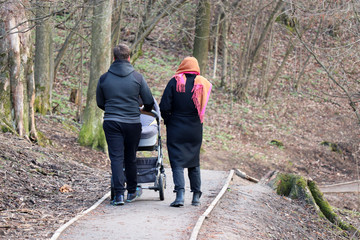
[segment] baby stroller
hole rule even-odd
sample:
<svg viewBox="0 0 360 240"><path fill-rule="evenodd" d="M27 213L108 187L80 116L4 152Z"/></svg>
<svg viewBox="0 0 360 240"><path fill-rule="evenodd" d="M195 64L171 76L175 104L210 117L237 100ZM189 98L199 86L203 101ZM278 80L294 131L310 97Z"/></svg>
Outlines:
<svg viewBox="0 0 360 240"><path fill-rule="evenodd" d="M160 109L155 99L154 98L155 103L154 105L154 109L149 115L145 114L141 114L140 119L142 126L142 131L140 140L138 148L138 152L153 152L154 157L136 157L137 165L137 174L138 188L159 191L159 197L162 202L164 199L164 190L166 187L166 177L164 168L163 163L163 158L161 138L160 123ZM115 194L113 184L113 180L111 177L111 200L113 200ZM143 183L153 183L155 184L145 187L140 185Z"/></svg>

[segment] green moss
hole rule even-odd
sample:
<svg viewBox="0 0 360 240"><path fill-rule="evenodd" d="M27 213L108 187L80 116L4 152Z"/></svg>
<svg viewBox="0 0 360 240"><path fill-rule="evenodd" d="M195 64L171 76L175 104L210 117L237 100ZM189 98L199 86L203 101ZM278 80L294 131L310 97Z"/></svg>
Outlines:
<svg viewBox="0 0 360 240"><path fill-rule="evenodd" d="M73 122L75 124L70 123L70 121L66 122L64 122L62 123L65 129L69 130L75 133L78 133L79 131L79 127Z"/></svg>
<svg viewBox="0 0 360 240"><path fill-rule="evenodd" d="M306 179L300 176L294 176L293 181L293 183L289 197L293 199L304 199L308 202L311 201L306 191L307 186L307 182Z"/></svg>
<svg viewBox="0 0 360 240"><path fill-rule="evenodd" d="M331 206L328 202L323 196L323 193L319 190L314 181L308 180L301 176L292 174L278 173L274 181L273 179L270 183L279 195L287 196L293 199L301 199L306 201L310 204L314 204L315 208L319 210L319 216L327 219L341 229L349 231L352 234L360 235L360 231L353 226L341 220L338 216L333 210Z"/></svg>
<svg viewBox="0 0 360 240"><path fill-rule="evenodd" d="M275 20L277 23L282 24L291 32L294 32L295 30L295 26L298 25L298 21L297 18L291 17L285 13L283 13L279 15Z"/></svg>
<svg viewBox="0 0 360 240"><path fill-rule="evenodd" d="M42 115L46 115L50 110L50 104L45 104L45 101L49 101L49 98L46 99L45 97L41 96L37 96L35 97L34 106L35 112L40 113Z"/></svg>
<svg viewBox="0 0 360 240"><path fill-rule="evenodd" d="M34 108L36 112L41 112L41 108L39 107L41 107L40 102L41 101L39 97L36 97L34 103Z"/></svg>
<svg viewBox="0 0 360 240"><path fill-rule="evenodd" d="M279 140L273 139L275 140L271 140L270 144L273 145L278 146L276 147L283 148L284 146L284 144Z"/></svg>
<svg viewBox="0 0 360 240"><path fill-rule="evenodd" d="M281 174L278 174L276 182L276 188L277 194L285 196L289 196L289 194L290 194L293 182L293 178L291 174L285 174L279 173Z"/></svg>
<svg viewBox="0 0 360 240"><path fill-rule="evenodd" d="M30 130L29 129L29 107L27 106L30 106L26 103L24 103L24 111L23 120L24 126L24 130L27 136L28 135L29 135Z"/></svg>
<svg viewBox="0 0 360 240"><path fill-rule="evenodd" d="M328 202L323 196L323 194L318 188L315 182L309 180L308 182L308 186L316 203L319 207L323 215L331 222L335 224L344 230L354 230L356 229L352 226L340 220L337 215L333 210L331 206Z"/></svg>
<svg viewBox="0 0 360 240"><path fill-rule="evenodd" d="M309 194L307 190L307 181L304 177L292 174L288 174L280 173L277 177L276 188L277 194L289 197L293 199L300 199L304 200L308 203L310 203L310 204L314 202Z"/></svg>
<svg viewBox="0 0 360 240"><path fill-rule="evenodd" d="M41 146L53 145L52 141L45 136L41 131L37 131L37 135L38 139L37 138L37 143Z"/></svg>
<svg viewBox="0 0 360 240"><path fill-rule="evenodd" d="M107 150L107 146L104 132L101 124L91 124L90 121L88 123L83 125L80 131L78 141L82 146L86 146L90 147L94 149L105 151Z"/></svg>
<svg viewBox="0 0 360 240"><path fill-rule="evenodd" d="M4 133L11 131L6 125L1 125L1 131Z"/></svg>
<svg viewBox="0 0 360 240"><path fill-rule="evenodd" d="M328 142L329 141L324 141L320 143L320 145L327 146L329 146L330 150L334 152L336 152L340 154L342 154L342 151L338 145L339 144Z"/></svg>
<svg viewBox="0 0 360 240"><path fill-rule="evenodd" d="M11 100L9 87L6 88L4 83L1 81L0 82L0 89L2 89L1 93L0 94L0 116L1 116L3 121L11 122ZM5 77L5 78L9 79L8 72L6 72ZM1 76L0 76L1 78L3 77Z"/></svg>

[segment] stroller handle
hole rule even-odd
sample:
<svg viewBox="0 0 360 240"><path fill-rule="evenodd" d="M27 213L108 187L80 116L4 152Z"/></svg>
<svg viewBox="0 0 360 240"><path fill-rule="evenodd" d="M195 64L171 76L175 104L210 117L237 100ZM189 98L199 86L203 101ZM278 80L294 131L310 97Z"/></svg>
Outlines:
<svg viewBox="0 0 360 240"><path fill-rule="evenodd" d="M153 110L150 112L153 114L157 121L161 120L160 119L159 113L157 111Z"/></svg>

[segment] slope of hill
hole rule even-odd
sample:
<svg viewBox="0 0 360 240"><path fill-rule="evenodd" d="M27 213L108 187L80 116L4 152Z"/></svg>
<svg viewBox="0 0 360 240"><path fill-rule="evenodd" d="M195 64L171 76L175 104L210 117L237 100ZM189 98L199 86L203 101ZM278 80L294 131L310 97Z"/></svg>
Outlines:
<svg viewBox="0 0 360 240"><path fill-rule="evenodd" d="M340 105L320 100L316 97L290 91L284 77L278 84L271 97L267 102L251 97L245 102L236 102L228 91L218 88L217 79L209 79L215 84L208 107L204 127L204 137L201 160L202 169L228 170L235 167L258 179L271 169L300 174L321 184L336 183L358 179L359 129L356 119L345 101ZM30 238L43 239L48 238L56 228L79 212L87 208L109 190L109 161L105 154L79 146L76 140L80 126L73 120L73 115L61 111L51 116L37 117L37 127L48 139L49 144L42 147L8 133L0 133L0 174L1 178L0 227L0 236L6 239ZM145 75L155 97L159 102L163 90L179 62L188 53L178 54L146 44L144 48L145 55L134 66ZM339 208L340 216L359 227L359 205L358 194L326 194L332 205ZM70 90L59 79L54 90L66 103ZM279 209L271 213L282 221L287 221L287 216L277 215L285 210L280 205L274 205L277 200L269 201L269 207ZM328 225L320 225L308 220L307 224L316 224L308 229L325 227L320 231L326 233L329 229ZM316 218L312 211L307 212L302 208L302 214L308 214L311 219ZM325 141L336 145L337 149L321 144ZM287 226L279 225L273 231L278 231ZM236 204L230 196L228 205ZM336 229L330 236L340 236ZM301 235L283 236L295 239ZM69 102L69 108L76 109ZM283 145L276 145L277 140ZM222 224L229 224L225 219ZM165 130L163 135L166 141Z"/></svg>

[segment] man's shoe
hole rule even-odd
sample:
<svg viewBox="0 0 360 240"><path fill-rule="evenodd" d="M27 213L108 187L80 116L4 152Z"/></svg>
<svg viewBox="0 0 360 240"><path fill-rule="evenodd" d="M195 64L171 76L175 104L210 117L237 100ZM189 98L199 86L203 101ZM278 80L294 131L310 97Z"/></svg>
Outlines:
<svg viewBox="0 0 360 240"><path fill-rule="evenodd" d="M124 205L125 201L124 203L124 195L120 194L122 195L117 195L115 196L113 201L110 203L115 206L121 205Z"/></svg>
<svg viewBox="0 0 360 240"><path fill-rule="evenodd" d="M136 192L134 193L128 193L127 198L126 202L127 201L128 202L132 202L136 199L140 197L142 194L142 189L141 187L137 187Z"/></svg>

